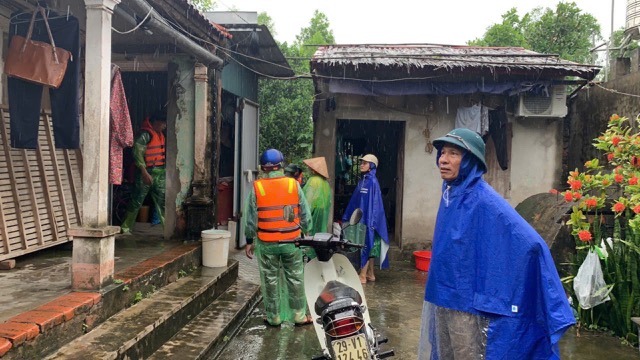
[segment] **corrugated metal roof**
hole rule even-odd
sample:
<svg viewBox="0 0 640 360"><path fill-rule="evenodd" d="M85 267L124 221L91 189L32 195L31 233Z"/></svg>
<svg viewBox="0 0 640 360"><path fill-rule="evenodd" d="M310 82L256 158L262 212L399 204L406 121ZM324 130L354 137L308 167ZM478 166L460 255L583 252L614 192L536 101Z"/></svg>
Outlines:
<svg viewBox="0 0 640 360"><path fill-rule="evenodd" d="M433 45L368 45L336 45L320 46L311 60L312 66L332 67L339 66L352 66L356 68L365 66L377 68L385 67L394 68L446 70L471 68L505 69L542 70L554 70L567 76L578 76L591 79L600 71L599 66L581 64L561 59L555 55L542 54L522 48L510 47L484 47Z"/></svg>

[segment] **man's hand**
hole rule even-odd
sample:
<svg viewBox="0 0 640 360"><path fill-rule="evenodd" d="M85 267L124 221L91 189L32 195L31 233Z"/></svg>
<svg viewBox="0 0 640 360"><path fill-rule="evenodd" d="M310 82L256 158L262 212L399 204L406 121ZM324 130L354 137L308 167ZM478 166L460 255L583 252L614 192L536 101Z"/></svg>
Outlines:
<svg viewBox="0 0 640 360"><path fill-rule="evenodd" d="M245 252L246 256L250 259L253 259L254 251L254 249L253 244L247 244L245 247Z"/></svg>
<svg viewBox="0 0 640 360"><path fill-rule="evenodd" d="M153 180L151 176L147 171L146 169L142 169L142 174L141 172L143 182L147 185L152 185Z"/></svg>

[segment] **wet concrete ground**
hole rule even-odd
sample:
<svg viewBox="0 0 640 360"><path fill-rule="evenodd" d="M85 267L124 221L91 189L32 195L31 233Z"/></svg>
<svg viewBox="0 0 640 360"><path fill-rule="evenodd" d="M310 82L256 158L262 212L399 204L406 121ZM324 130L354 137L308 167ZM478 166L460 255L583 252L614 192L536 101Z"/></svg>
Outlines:
<svg viewBox="0 0 640 360"><path fill-rule="evenodd" d="M0 323L16 315L35 308L69 292L71 288L71 278L70 267L72 255L72 245L69 243L17 258L15 269L0 271ZM118 272L147 259L159 254L168 249L183 243L176 240L165 241L162 236L163 232L161 226L151 226L147 224L137 223L134 235L116 237L115 256L115 271Z"/></svg>
<svg viewBox="0 0 640 360"><path fill-rule="evenodd" d="M412 360L417 358L417 350L419 339L420 319L422 307L426 273L416 270L410 262L395 261L390 270L376 271L377 282L364 285L372 323L389 339L389 343L382 345L384 349L394 348L396 355L394 359ZM321 353L317 338L312 326L296 327L287 325L280 328L267 327L262 320L263 316L262 303L251 313L236 336L231 339L220 355L209 360L269 360L280 359L287 360L308 359ZM562 359L577 360L592 360L609 359L613 360L640 359L639 349L624 345L616 338L606 335L582 331L578 338L574 327L566 333L561 342L561 351ZM248 260L241 251L236 251L231 256L240 261L240 277L251 278L257 281L257 267L254 260Z"/></svg>

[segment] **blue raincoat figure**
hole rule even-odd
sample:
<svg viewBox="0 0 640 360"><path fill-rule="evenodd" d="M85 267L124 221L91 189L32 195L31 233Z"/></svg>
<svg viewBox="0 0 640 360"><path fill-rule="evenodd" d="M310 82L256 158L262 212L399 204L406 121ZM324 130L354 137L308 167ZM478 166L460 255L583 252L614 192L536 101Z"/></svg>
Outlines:
<svg viewBox="0 0 640 360"><path fill-rule="evenodd" d="M443 193L438 212L434 233L431 263L426 286L419 354L419 359L559 359L558 342L565 331L576 322L547 245L537 232L497 193L481 177L487 171L484 159L484 142L475 132L465 129L456 129L433 142L438 151L438 163L443 181ZM456 151L460 154L458 171L455 175L455 155Z"/></svg>
<svg viewBox="0 0 640 360"><path fill-rule="evenodd" d="M358 184L343 215L343 222L347 222L355 209L359 208L363 211L363 215L359 225L366 228L364 230L365 234L364 247L362 250L360 279L363 284L369 281L375 281L374 270L375 265L372 259L376 257L380 257L380 264L382 269L386 269L389 265L387 255L389 247L389 243L385 213L382 200L382 195L376 175L378 160L374 155L368 154L360 159L360 171L364 174Z"/></svg>

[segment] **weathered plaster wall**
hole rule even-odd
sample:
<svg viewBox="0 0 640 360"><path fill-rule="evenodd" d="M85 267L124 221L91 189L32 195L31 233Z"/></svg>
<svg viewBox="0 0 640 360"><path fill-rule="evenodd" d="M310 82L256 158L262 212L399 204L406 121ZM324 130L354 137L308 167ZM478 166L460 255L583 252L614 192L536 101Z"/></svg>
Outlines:
<svg viewBox="0 0 640 360"><path fill-rule="evenodd" d="M167 166L165 210L165 238L184 235L186 228L186 216L183 204L189 194L193 175L194 163L195 98L194 63L188 56L176 56L169 65L169 99L167 109L168 124L167 131Z"/></svg>
<svg viewBox="0 0 640 360"><path fill-rule="evenodd" d="M374 98L350 95L335 95L337 107L335 111L327 112L321 106L315 126L315 156L326 156L332 180L334 175L336 126L337 119L399 121L405 122L405 150L402 215L402 248L411 248L427 245L431 242L438 208L440 202L442 181L436 164L436 151L429 153L425 151L426 139L423 132L426 128L430 129L432 140L445 134L454 128L456 109L460 106L469 106L464 99L457 97L447 97L430 98L433 102L433 111L425 110L429 101L426 97L412 96L408 97ZM515 120L513 125L512 154L512 186L510 203L514 206L531 195L552 189L559 171L561 158L561 128L560 121L535 119L535 121L525 120ZM331 180L332 189L335 183Z"/></svg>
<svg viewBox="0 0 640 360"><path fill-rule="evenodd" d="M600 156L604 159L602 152L596 150L592 145L593 139L598 137L605 130L609 119L612 114L616 114L633 119L640 113L640 103L637 97L622 95L595 86L580 90L577 96L571 104L566 133L568 143L566 147L567 155L566 161L569 172L576 168L582 169L586 161ZM640 94L640 74L636 60L635 65L630 68L635 71L602 84L603 87L623 93L634 94Z"/></svg>
<svg viewBox="0 0 640 360"><path fill-rule="evenodd" d="M513 126L511 169L511 196L508 200L512 206L516 206L525 199L534 194L545 192L558 187L562 168L562 119L517 118L512 122Z"/></svg>

